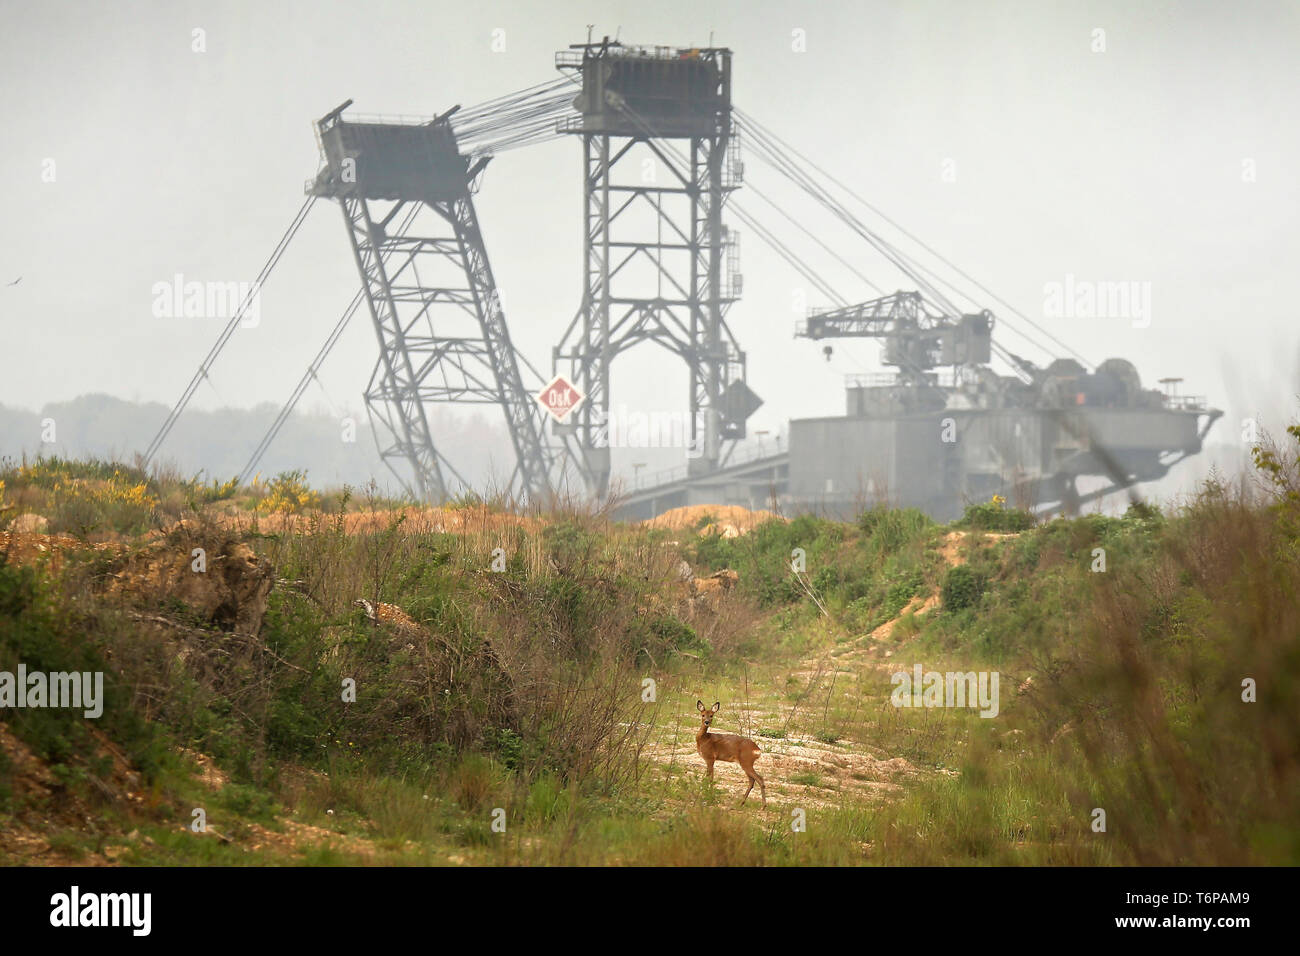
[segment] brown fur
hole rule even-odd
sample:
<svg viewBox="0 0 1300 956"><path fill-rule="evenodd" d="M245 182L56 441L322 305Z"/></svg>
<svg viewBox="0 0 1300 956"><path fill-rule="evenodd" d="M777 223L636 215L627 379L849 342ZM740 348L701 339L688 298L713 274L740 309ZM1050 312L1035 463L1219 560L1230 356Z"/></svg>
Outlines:
<svg viewBox="0 0 1300 956"><path fill-rule="evenodd" d="M766 806L765 781L753 768L754 761L761 755L761 750L753 740L733 734L712 734L709 729L713 717L720 708L720 702L716 702L712 709L706 709L701 700L696 702L701 718L701 728L696 737L697 749L706 764L707 775L712 779L714 762L718 760L738 763L749 779L749 786L740 804L745 803L756 781L760 787L764 809Z"/></svg>

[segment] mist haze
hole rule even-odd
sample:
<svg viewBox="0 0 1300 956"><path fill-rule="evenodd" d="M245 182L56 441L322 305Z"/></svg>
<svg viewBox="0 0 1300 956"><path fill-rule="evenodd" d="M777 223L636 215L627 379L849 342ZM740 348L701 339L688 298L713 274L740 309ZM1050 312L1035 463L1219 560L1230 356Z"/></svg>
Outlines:
<svg viewBox="0 0 1300 956"><path fill-rule="evenodd" d="M1231 460L1246 417L1275 432L1295 411L1300 379L1300 339L1285 307L1296 255L1299 10L1288 3L1077 3L913 4L666 3L487 3L456 10L454 31L428 4L134 4L128 9L61 3L11 9L0 46L10 113L1 169L10 202L0 236L0 286L7 349L0 400L9 415L0 453L40 452L28 414L97 394L147 405L133 427L100 433L73 425L60 449L73 454L136 451L214 341L225 319L155 316L153 287L178 275L204 282L251 282L301 201L303 184L320 166L311 122L349 97L360 114L431 115L553 78L555 52L592 34L645 44L725 44L734 51L734 102L1061 341L1094 362L1117 355L1135 363L1147 388L1167 376L1227 413L1206 439ZM358 286L336 205L319 202L262 293L257 325L239 329L159 456L217 474L258 443L260 428L203 439L201 410L278 408ZM581 298L581 151L569 136L494 157L475 200L515 345L541 372ZM791 338L805 308L829 304L742 226L743 296L728 318L748 356L749 384L765 401L748 426L772 444L791 418L843 413L843 376L882 369L876 341L837 340L829 362L816 344ZM752 159L734 200L783 224L756 192L775 200L887 292L904 286L866 246ZM365 315L354 320L300 409L365 422L361 396L378 351ZM1149 283L1150 321L1045 317L1045 287L1068 279ZM647 345L620 358L611 402L637 409L681 410L687 381L679 362ZM352 445L305 453L302 468L357 479L379 463L368 435ZM853 301L875 294L786 222L783 236ZM446 409L444 420L471 421L493 450L509 449L498 410ZM1016 336L1022 322L976 291L970 300L994 311L1006 346L1042 363L1053 357ZM616 474L678 465L681 450L615 450ZM1206 455L1183 462L1160 489L1181 490L1206 470ZM494 468L468 448L463 472L481 476Z"/></svg>

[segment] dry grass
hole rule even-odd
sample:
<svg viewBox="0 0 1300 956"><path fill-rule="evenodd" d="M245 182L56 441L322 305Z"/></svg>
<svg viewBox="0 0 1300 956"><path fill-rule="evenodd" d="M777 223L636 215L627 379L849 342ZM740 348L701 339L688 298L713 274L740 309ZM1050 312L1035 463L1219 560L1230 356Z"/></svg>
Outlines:
<svg viewBox="0 0 1300 956"><path fill-rule="evenodd" d="M603 510L513 514L499 502L445 511L323 495L335 510L294 516L190 512L186 535L241 533L281 580L259 632L239 635L164 606L132 618L102 583L139 540L95 551L69 537L27 560L70 609L68 622L109 655L130 703L177 743L203 752L202 767L156 771L154 815L130 820L155 842L122 858L134 862L220 862L251 852L311 861L536 864L1256 864L1300 861L1300 657L1300 565L1297 456L1275 449L1266 496L1214 482L1178 514L1052 522L1014 534L958 533L905 513L873 512L855 527L798 519L728 540L615 524ZM1002 671L1000 717L891 706L890 672L919 663L938 669ZM710 787L694 746L694 700L724 701L717 729L757 740L770 806L735 808L744 784L736 767L721 764ZM198 790L244 823L198 849L167 814ZM682 558L741 568L737 587L695 602L677 574ZM946 609L933 599L949 568L963 564L988 585L968 609ZM353 604L359 598L398 605L416 627L370 622ZM816 603L787 578L791 547L806 548ZM1087 570L1095 546L1108 550L1106 574ZM356 681L357 701L343 705L341 679ZM6 618L0 638L21 641L20 625ZM1241 700L1245 678L1258 685L1257 703ZM505 834L490 828L494 809L505 810ZM1108 815L1104 834L1091 827L1094 808Z"/></svg>

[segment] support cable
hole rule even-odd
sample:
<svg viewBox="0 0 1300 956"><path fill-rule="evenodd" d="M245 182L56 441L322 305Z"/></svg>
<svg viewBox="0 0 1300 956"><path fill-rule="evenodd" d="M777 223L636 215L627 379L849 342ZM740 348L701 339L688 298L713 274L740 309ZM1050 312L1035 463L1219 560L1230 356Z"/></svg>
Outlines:
<svg viewBox="0 0 1300 956"><path fill-rule="evenodd" d="M317 378L318 372L363 302L364 289L359 289L331 332L264 436L241 472L238 480L242 485L251 479L262 458L278 435L312 380ZM421 208L417 204L406 215L396 235L404 235ZM384 257L386 261L392 256L391 250Z"/></svg>
<svg viewBox="0 0 1300 956"><path fill-rule="evenodd" d="M300 227L315 200L316 196L308 196L287 230L278 243L247 294L202 362L184 392L171 411L145 452L143 462L146 467L156 454L190 401L202 381L207 377L214 362L223 350L248 308L259 294L262 287Z"/></svg>
<svg viewBox="0 0 1300 956"><path fill-rule="evenodd" d="M775 234L760 223L733 197L728 197L728 207L734 215L817 289L840 306L848 305L848 301L831 287L818 273ZM668 139L656 137L652 128L637 112L624 104L621 109L642 129L646 138L655 141L685 169L691 168L686 156ZM751 185L746 188L757 193ZM770 199L762 197L774 205Z"/></svg>
<svg viewBox="0 0 1300 956"><path fill-rule="evenodd" d="M938 260L991 299L1022 320L1054 344L1072 355L1086 366L1093 367L1091 363L1078 352L1043 328L934 249L900 225L838 179L795 149L774 133L764 127L749 114L736 108L736 112L741 116L745 126L751 133L758 132L767 136L787 152L823 177Z"/></svg>

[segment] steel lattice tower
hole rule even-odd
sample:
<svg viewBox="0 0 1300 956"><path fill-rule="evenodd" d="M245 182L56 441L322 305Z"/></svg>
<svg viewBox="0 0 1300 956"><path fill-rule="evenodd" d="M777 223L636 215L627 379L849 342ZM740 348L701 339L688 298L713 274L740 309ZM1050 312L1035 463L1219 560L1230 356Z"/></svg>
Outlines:
<svg viewBox="0 0 1300 956"><path fill-rule="evenodd" d="M745 420L761 403L745 385L745 359L724 319L740 291L736 237L722 222L723 205L741 177L731 122L731 52L726 49L631 48L607 40L603 43L578 45L556 55L557 69L575 72L583 88L573 104L579 114L565 121L563 131L581 137L584 159L584 286L581 306L552 357L586 398L570 422L553 427L583 464L590 491L605 494L611 473L606 428L609 414L611 364L617 355L641 341L654 341L684 359L690 371L690 474L715 471L745 432ZM645 162L650 156L667 171L667 183L645 182Z"/></svg>
<svg viewBox="0 0 1300 956"><path fill-rule="evenodd" d="M325 164L309 191L339 200L381 352L365 396L381 456L412 493L429 502L449 497L444 470L456 471L437 450L426 412L426 403L443 402L498 404L504 411L517 458L512 487L536 503L548 497L551 451L544 445L540 408L524 386L487 256L472 199L473 186L487 159L474 163L460 153L447 114L428 122L346 121L340 116L350 100L316 124Z"/></svg>

